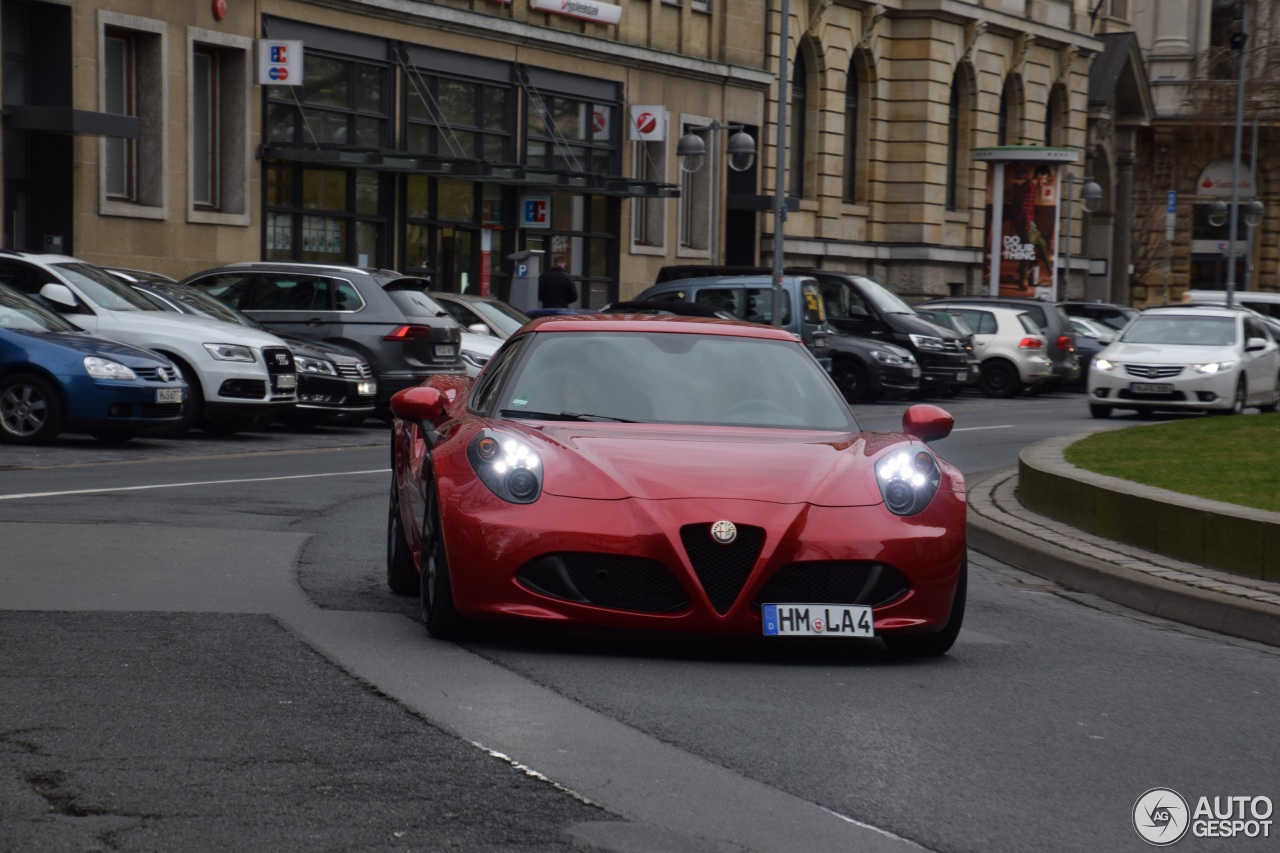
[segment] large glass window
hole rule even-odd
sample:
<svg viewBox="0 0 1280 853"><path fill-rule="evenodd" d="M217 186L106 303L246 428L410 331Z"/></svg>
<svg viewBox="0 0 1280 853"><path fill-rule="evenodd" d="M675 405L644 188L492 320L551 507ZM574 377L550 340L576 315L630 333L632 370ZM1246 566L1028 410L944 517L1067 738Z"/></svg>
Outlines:
<svg viewBox="0 0 1280 853"><path fill-rule="evenodd" d="M386 67L309 51L306 56L305 83L301 86L267 86L268 98L267 136L270 142L330 145L379 149L387 147L389 72Z"/></svg>
<svg viewBox="0 0 1280 853"><path fill-rule="evenodd" d="M605 104L558 95L546 95L530 92L526 106L528 131L525 156L527 165L559 171L605 175L621 175L617 142L617 119L621 108L615 104Z"/></svg>
<svg viewBox="0 0 1280 853"><path fill-rule="evenodd" d="M137 117L137 36L133 33L115 28L108 28L104 33L103 48L104 112ZM117 137L105 137L105 172L106 194L110 198L134 201L137 196L137 140Z"/></svg>
<svg viewBox="0 0 1280 853"><path fill-rule="evenodd" d="M384 186L385 178L372 170L303 167L290 163L269 162L266 169L265 257L269 260L294 260L308 262L352 264L363 267L386 266Z"/></svg>
<svg viewBox="0 0 1280 853"><path fill-rule="evenodd" d="M510 163L514 161L514 147L510 130L512 91L510 87L425 74L409 68L405 77L406 115L405 150L454 158Z"/></svg>

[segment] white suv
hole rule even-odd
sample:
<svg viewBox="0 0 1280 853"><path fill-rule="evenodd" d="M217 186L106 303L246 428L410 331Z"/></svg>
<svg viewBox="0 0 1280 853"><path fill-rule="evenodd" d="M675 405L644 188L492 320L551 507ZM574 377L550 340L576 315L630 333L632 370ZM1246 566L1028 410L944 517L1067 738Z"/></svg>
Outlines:
<svg viewBox="0 0 1280 853"><path fill-rule="evenodd" d="M1280 402L1280 348L1253 312L1224 306L1165 306L1149 308L1129 323L1094 359L1089 369L1088 390L1091 415L1104 419L1116 408L1148 412L1158 410L1197 410L1231 414L1240 413L1247 405L1274 412Z"/></svg>
<svg viewBox="0 0 1280 853"><path fill-rule="evenodd" d="M38 299L84 331L162 353L178 366L189 388L181 423L165 431L178 433L197 425L209 432L230 433L248 424L252 419L296 405L297 373L289 347L270 333L223 321L159 311L141 295L101 269L73 257L0 251L0 281Z"/></svg>

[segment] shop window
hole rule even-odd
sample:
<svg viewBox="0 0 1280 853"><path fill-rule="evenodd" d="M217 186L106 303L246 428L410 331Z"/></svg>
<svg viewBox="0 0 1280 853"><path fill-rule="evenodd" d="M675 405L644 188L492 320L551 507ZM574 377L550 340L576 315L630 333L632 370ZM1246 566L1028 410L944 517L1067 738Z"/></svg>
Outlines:
<svg viewBox="0 0 1280 853"><path fill-rule="evenodd" d="M597 103L565 96L531 93L527 101L528 119L528 140L526 146L526 165L563 172L620 175L617 145L615 141L618 105Z"/></svg>
<svg viewBox="0 0 1280 853"><path fill-rule="evenodd" d="M405 90L407 118L404 145L406 150L446 157L509 163L514 161L514 151L508 125L512 88L492 84L427 74L413 68L407 68Z"/></svg>
<svg viewBox="0 0 1280 853"><path fill-rule="evenodd" d="M249 225L247 206L250 156L248 142L251 39L209 31L189 30L189 139L190 221Z"/></svg>
<svg viewBox="0 0 1280 853"><path fill-rule="evenodd" d="M385 257L386 213L385 178L373 170L306 168L294 164L268 161L265 172L266 214L264 218L265 259L328 263L353 264L364 267L390 266Z"/></svg>
<svg viewBox="0 0 1280 853"><path fill-rule="evenodd" d="M389 73L388 67L328 55L315 51L307 51L305 81L302 86L266 86L268 101L266 133L270 142L377 149L387 148Z"/></svg>
<svg viewBox="0 0 1280 853"><path fill-rule="evenodd" d="M165 218L167 160L166 155L166 23L105 11L99 11L99 96L103 111L136 117L138 121L138 136L134 139L104 137L100 144L101 214Z"/></svg>

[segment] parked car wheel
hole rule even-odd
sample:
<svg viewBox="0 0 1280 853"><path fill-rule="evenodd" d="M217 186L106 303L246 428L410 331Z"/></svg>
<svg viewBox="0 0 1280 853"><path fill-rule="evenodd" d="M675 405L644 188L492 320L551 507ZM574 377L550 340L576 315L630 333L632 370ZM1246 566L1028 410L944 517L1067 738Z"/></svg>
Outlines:
<svg viewBox="0 0 1280 853"><path fill-rule="evenodd" d="M1091 416L1095 418L1104 419L1108 418L1111 416L1113 409L1111 406L1091 404L1089 408Z"/></svg>
<svg viewBox="0 0 1280 853"><path fill-rule="evenodd" d="M418 572L415 567L400 516L400 507L396 485L396 480L393 473L387 531L387 551L386 562L388 587L398 595L413 595L419 588Z"/></svg>
<svg viewBox="0 0 1280 853"><path fill-rule="evenodd" d="M1019 391L1020 380L1017 369L1010 363L1000 360L993 360L983 364L981 368L979 384L983 393L990 397L997 398L1010 398L1015 396Z"/></svg>
<svg viewBox="0 0 1280 853"><path fill-rule="evenodd" d="M847 402L851 404L870 402L872 399L867 371L862 365L847 359L843 359L833 364L832 378Z"/></svg>
<svg viewBox="0 0 1280 853"><path fill-rule="evenodd" d="M883 637L884 643L892 652L911 655L934 656L945 654L953 646L961 628L966 607L967 591L967 555L962 560L956 589L948 622L945 628L938 632L929 634L912 634L896 636L889 633Z"/></svg>
<svg viewBox="0 0 1280 853"><path fill-rule="evenodd" d="M1214 410L1214 414L1225 415L1238 415L1243 413L1247 396L1247 388L1245 380L1242 376L1237 383L1231 407L1227 409L1222 409Z"/></svg>
<svg viewBox="0 0 1280 853"><path fill-rule="evenodd" d="M450 639L460 635L462 627L462 619L455 608L447 555L443 539L438 495L432 487L424 517L420 580L420 593L422 617L428 634L438 639Z"/></svg>
<svg viewBox="0 0 1280 853"><path fill-rule="evenodd" d="M0 434L5 440L16 443L33 444L48 442L61 432L65 422L65 411L62 400L57 391L50 383L38 375L19 373L0 380Z"/></svg>

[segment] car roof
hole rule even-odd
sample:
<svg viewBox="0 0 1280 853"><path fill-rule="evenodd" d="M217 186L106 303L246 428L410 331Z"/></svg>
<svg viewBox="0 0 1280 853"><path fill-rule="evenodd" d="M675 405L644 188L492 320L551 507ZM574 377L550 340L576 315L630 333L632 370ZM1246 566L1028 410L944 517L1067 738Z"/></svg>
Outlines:
<svg viewBox="0 0 1280 853"><path fill-rule="evenodd" d="M1144 314L1166 314L1200 316L1220 316L1227 314L1238 316L1256 316L1256 312L1244 308L1222 304L1204 303L1183 303L1157 306L1153 306L1145 310Z"/></svg>
<svg viewBox="0 0 1280 853"><path fill-rule="evenodd" d="M545 316L535 319L524 328L531 332L663 332L747 337L771 340L797 341L796 335L783 329L742 321L713 318L659 315L570 314Z"/></svg>

